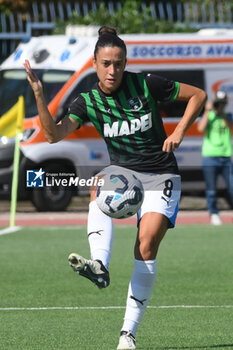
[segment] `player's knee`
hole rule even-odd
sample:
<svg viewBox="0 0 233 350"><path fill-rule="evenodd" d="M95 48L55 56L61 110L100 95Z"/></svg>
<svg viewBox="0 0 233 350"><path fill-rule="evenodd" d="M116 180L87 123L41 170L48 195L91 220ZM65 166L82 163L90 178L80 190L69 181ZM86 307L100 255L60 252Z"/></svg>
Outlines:
<svg viewBox="0 0 233 350"><path fill-rule="evenodd" d="M92 185L90 188L89 192L90 194L90 202L94 201L96 198L97 187L96 185ZM98 175L98 180L102 178L104 176L103 174L99 176Z"/></svg>
<svg viewBox="0 0 233 350"><path fill-rule="evenodd" d="M160 240L156 237L147 237L143 236L139 238L138 238L135 245L135 257L139 259L147 260L154 259L156 256L160 242Z"/></svg>
<svg viewBox="0 0 233 350"><path fill-rule="evenodd" d="M92 187L92 189L91 187L89 191L90 197L90 202L94 201L96 197L96 188Z"/></svg>

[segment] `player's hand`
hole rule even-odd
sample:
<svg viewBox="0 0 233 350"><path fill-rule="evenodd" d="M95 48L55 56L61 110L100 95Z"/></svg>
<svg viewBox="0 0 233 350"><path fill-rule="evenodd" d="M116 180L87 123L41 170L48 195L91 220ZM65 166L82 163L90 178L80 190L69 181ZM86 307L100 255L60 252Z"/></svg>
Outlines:
<svg viewBox="0 0 233 350"><path fill-rule="evenodd" d="M27 73L27 78L35 94L44 92L43 91L42 84L38 77L34 71L32 71L30 64L28 60L25 60L24 67Z"/></svg>
<svg viewBox="0 0 233 350"><path fill-rule="evenodd" d="M164 142L162 150L165 152L172 152L176 150L174 149L177 149L182 141L184 135L182 133L175 131L164 141Z"/></svg>
<svg viewBox="0 0 233 350"><path fill-rule="evenodd" d="M205 105L205 111L211 111L209 110L213 109L213 103L211 101L207 101Z"/></svg>

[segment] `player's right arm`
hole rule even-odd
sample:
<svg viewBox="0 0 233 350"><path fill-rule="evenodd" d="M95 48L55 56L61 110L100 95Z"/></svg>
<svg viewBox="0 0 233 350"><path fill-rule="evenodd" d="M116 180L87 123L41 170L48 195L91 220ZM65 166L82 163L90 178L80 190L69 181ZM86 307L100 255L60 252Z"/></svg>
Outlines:
<svg viewBox="0 0 233 350"><path fill-rule="evenodd" d="M27 73L27 78L33 90L35 97L39 116L44 133L46 140L50 143L55 143L61 140L78 128L80 126L79 122L68 116L64 118L57 124L56 124L47 107L43 92L43 88L41 83L36 74L31 70L30 64L27 59L24 64L25 69Z"/></svg>

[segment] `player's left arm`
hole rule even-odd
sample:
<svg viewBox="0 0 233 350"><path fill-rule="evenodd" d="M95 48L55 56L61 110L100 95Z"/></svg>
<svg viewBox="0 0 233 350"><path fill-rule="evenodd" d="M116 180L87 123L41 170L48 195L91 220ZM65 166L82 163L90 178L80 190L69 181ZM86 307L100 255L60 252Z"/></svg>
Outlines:
<svg viewBox="0 0 233 350"><path fill-rule="evenodd" d="M174 131L164 142L163 147L163 151L168 152L174 151L177 147L178 148L184 137L185 133L199 115L205 104L207 97L207 95L205 91L199 88L186 84L180 83L179 93L178 94L176 100L181 101L187 101L187 105L183 116L177 125Z"/></svg>

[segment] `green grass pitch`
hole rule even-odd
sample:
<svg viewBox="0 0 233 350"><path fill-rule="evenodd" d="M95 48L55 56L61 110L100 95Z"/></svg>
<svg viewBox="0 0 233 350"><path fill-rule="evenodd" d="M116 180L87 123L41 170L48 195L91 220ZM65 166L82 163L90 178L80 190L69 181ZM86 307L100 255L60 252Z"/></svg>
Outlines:
<svg viewBox="0 0 233 350"><path fill-rule="evenodd" d="M89 257L89 250L85 227L27 227L15 233L0 236L0 350L12 350L66 350L70 349L83 350L109 350L116 349L123 319L126 296L133 265L133 248L136 231L132 226L116 226L115 237L110 267L111 283L107 289L100 290L87 280L74 273L68 265L67 258L70 252L76 251ZM158 350L188 349L192 350L233 349L233 230L231 225L216 227L205 225L179 226L173 230L169 230L161 245L157 260L158 272L157 281L149 305L137 334L137 350Z"/></svg>

